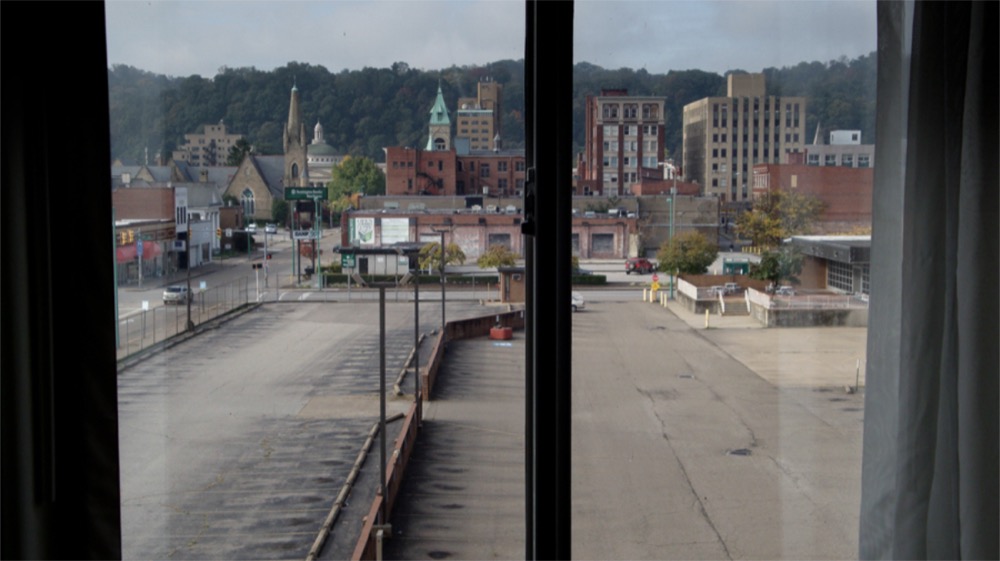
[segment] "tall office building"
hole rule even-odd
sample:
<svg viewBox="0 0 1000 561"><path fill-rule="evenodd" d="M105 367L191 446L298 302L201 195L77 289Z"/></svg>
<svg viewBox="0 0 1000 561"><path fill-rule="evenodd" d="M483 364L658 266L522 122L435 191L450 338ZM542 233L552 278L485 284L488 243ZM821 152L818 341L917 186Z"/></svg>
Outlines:
<svg viewBox="0 0 1000 561"><path fill-rule="evenodd" d="M458 99L457 121L455 139L468 139L470 150L491 150L500 149L499 143L502 136L501 124L502 112L502 85L487 77L482 79L477 85L477 98L465 97Z"/></svg>
<svg viewBox="0 0 1000 561"><path fill-rule="evenodd" d="M687 179L701 184L704 195L716 195L723 201L741 201L751 199L752 168L755 163L789 163L789 154L802 152L806 144L805 124L806 97L766 96L764 74L730 74L727 82L728 96L705 98L686 105L683 112L683 172Z"/></svg>
<svg viewBox="0 0 1000 561"><path fill-rule="evenodd" d="M584 153L578 166L580 194L599 193L608 196L618 196L631 194L630 187L633 183L638 183L642 176L641 167L656 170L662 161L664 150L664 99L660 97L644 96L629 96L625 89L603 90L599 96L587 96L585 118L586 136Z"/></svg>

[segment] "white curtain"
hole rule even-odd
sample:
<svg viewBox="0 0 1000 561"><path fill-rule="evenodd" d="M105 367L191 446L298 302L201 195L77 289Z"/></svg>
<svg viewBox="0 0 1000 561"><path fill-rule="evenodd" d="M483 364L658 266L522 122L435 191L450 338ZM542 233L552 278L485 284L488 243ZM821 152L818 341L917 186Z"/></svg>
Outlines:
<svg viewBox="0 0 1000 561"><path fill-rule="evenodd" d="M869 326L859 556L864 559L996 559L1000 554L997 535L1000 528L1000 428L1000 360L998 250L1000 244L998 88L998 2L907 2L885 1L878 5L878 85L875 182L873 212L871 321Z"/></svg>

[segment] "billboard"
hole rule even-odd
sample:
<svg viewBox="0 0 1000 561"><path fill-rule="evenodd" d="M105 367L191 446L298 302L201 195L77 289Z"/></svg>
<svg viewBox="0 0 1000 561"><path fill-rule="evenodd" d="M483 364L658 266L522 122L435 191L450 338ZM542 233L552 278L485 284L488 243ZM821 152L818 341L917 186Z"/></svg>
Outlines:
<svg viewBox="0 0 1000 561"><path fill-rule="evenodd" d="M409 218L383 218L381 221L381 246L389 245L397 243L409 242Z"/></svg>
<svg viewBox="0 0 1000 561"><path fill-rule="evenodd" d="M350 219L349 238L351 245L356 245L369 246L374 245L375 217L366 217L364 218L354 218Z"/></svg>

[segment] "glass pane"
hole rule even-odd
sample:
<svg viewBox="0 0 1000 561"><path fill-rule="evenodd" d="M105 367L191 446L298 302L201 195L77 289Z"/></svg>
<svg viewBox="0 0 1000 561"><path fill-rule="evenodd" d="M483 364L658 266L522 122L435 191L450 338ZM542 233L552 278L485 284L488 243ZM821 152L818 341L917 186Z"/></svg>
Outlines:
<svg viewBox="0 0 1000 561"><path fill-rule="evenodd" d="M586 305L574 315L572 433L573 557L589 559L854 558L858 541L872 179L875 102L875 3L579 2L575 14L574 140L578 153L574 196L573 249L581 268L607 281L599 291L578 276L575 289ZM641 164L635 181L623 161ZM635 104L660 109L618 112ZM840 163L858 153L858 167ZM624 34L637 40L608 39Z"/></svg>
<svg viewBox="0 0 1000 561"><path fill-rule="evenodd" d="M152 2L107 2L107 20L118 292L119 396L123 546L126 559L349 558L360 547L383 547L386 557L515 558L524 553L524 284L519 208L525 178L523 81L524 9L508 2ZM430 244L444 245L445 271L419 251ZM494 245L515 262L476 263ZM392 513L382 511L383 452ZM384 322L385 431L380 428ZM434 398L415 407L415 394L426 391ZM496 266L510 264L503 285ZM418 386L413 364L421 364Z"/></svg>

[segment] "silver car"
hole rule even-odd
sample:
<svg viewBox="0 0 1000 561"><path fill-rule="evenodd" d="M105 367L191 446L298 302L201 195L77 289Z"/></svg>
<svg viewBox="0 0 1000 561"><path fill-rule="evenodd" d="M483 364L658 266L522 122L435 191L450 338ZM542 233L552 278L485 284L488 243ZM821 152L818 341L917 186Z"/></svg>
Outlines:
<svg viewBox="0 0 1000 561"><path fill-rule="evenodd" d="M176 304L185 303L186 300L191 300L192 298L188 291L187 287L182 285L173 285L166 288L163 293L163 300L164 304Z"/></svg>
<svg viewBox="0 0 1000 561"><path fill-rule="evenodd" d="M572 291L572 311L575 312L581 310L585 308L585 302L581 294L576 291Z"/></svg>

